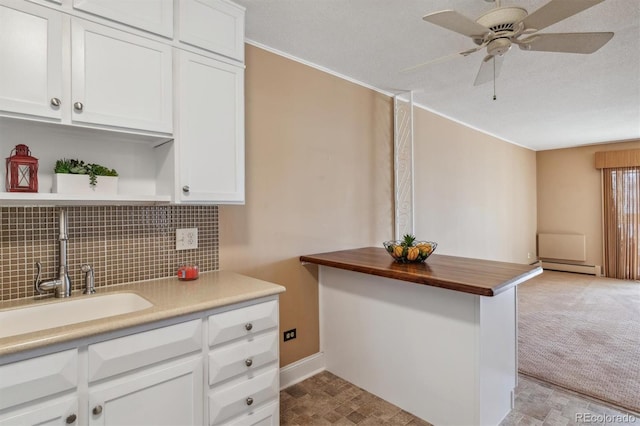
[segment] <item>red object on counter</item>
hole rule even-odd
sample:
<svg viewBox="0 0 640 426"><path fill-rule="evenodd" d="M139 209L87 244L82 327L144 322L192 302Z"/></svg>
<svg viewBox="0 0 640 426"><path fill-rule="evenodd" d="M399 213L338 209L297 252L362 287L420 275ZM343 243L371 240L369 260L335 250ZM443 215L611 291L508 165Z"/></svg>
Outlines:
<svg viewBox="0 0 640 426"><path fill-rule="evenodd" d="M187 266L182 266L178 269L177 276L179 280L194 280L199 277L199 273L198 266L192 265L185 265Z"/></svg>

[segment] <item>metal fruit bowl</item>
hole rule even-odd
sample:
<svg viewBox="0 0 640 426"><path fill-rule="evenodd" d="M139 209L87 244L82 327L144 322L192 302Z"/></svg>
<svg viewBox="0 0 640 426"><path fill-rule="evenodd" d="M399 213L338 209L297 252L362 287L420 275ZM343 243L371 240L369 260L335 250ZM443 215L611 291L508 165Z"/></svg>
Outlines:
<svg viewBox="0 0 640 426"><path fill-rule="evenodd" d="M395 240L391 241L385 241L383 244L386 250L393 258L397 263L417 263L424 262L435 250L437 246L437 243L429 241L416 241L410 246L403 244L403 240Z"/></svg>

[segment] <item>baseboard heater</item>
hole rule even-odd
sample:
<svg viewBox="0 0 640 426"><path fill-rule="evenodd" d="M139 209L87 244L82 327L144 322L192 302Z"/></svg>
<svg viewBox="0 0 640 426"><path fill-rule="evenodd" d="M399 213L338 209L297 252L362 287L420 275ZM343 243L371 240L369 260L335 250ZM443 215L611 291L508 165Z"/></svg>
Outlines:
<svg viewBox="0 0 640 426"><path fill-rule="evenodd" d="M569 272L586 274L598 276L601 276L601 269L600 265L580 265L547 261L542 260L541 265L544 270L549 270L565 272Z"/></svg>
<svg viewBox="0 0 640 426"><path fill-rule="evenodd" d="M575 263L576 262L584 262L586 259L586 235L576 234L538 233L538 256L541 260L543 269L567 272L571 272L601 276L601 269L599 265L587 265Z"/></svg>

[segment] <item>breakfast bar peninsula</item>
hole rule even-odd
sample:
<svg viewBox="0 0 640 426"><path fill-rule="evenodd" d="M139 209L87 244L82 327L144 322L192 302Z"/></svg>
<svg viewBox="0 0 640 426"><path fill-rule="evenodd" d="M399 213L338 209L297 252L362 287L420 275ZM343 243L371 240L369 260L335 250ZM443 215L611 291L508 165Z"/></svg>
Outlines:
<svg viewBox="0 0 640 426"><path fill-rule="evenodd" d="M396 264L384 248L367 247L356 249L301 256L300 261L319 265L321 347L328 370L374 394L435 425L496 425L511 411L517 378L517 285L541 273L540 266L491 261L433 254L423 263Z"/></svg>

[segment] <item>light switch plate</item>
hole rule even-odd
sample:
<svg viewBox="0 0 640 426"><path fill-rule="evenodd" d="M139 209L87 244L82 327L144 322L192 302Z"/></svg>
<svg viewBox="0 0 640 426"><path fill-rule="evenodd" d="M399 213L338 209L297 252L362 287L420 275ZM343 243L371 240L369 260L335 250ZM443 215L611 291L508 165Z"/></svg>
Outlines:
<svg viewBox="0 0 640 426"><path fill-rule="evenodd" d="M181 250L194 249L198 248L198 228L184 228L182 229L176 229L176 250Z"/></svg>

